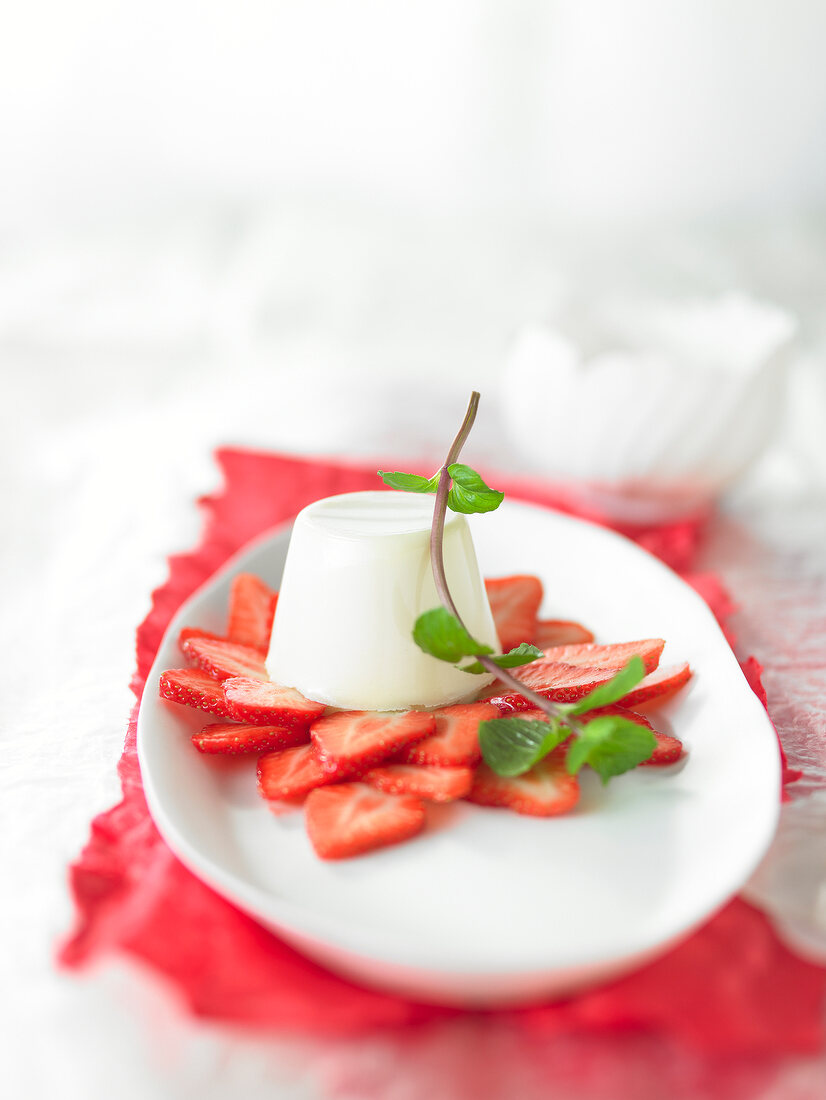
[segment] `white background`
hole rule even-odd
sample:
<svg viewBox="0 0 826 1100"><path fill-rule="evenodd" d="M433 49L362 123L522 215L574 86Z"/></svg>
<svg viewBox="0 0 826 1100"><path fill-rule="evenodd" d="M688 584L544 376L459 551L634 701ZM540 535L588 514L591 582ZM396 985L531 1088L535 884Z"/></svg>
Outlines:
<svg viewBox="0 0 826 1100"><path fill-rule="evenodd" d="M823 446L826 262L826 70L821 61L826 9L814 0L471 3L149 3L36 2L0 9L0 319L3 630L2 783L4 993L0 1037L10 1095L35 1098L289 1096L333 1095L332 1076L341 1060L396 1058L378 1043L328 1048L243 1039L188 1023L164 988L115 962L85 980L56 974L51 951L72 920L64 869L83 845L91 816L117 800L114 769L127 720L134 634L169 553L195 544L200 526L193 498L217 486L211 447L231 441L315 453L429 455L440 452L472 385L483 390L483 416L467 459L519 470L519 452L498 430L499 372L510 341L523 323L551 315L568 293L598 295L610 289L746 290L790 307L802 322L789 414L779 418L780 442L729 505L708 546L706 565L723 570L742 605L740 635L769 665L769 687L787 736L816 779L787 813L777 852L753 892L800 934L815 936L826 907L815 869L824 866L822 697L826 455ZM822 1066L798 1064L793 1079L818 1089Z"/></svg>

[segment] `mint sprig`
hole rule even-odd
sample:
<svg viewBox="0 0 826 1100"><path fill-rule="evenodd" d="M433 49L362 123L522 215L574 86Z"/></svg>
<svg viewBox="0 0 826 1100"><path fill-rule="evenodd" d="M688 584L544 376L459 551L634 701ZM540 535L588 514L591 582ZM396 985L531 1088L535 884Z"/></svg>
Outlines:
<svg viewBox="0 0 826 1100"><path fill-rule="evenodd" d="M441 660L455 664L465 657L489 654L494 652L491 647L479 642L472 637L457 617L442 607L429 610L418 617L414 625L413 636L415 642L424 652Z"/></svg>
<svg viewBox="0 0 826 1100"><path fill-rule="evenodd" d="M511 649L507 654L491 656L490 661L502 670L525 665L543 656L543 651L528 643L520 643L520 645ZM460 670L464 672L478 675L488 671L481 662L477 661L469 665L460 666Z"/></svg>
<svg viewBox="0 0 826 1100"><path fill-rule="evenodd" d="M504 498L504 494L489 487L479 473L471 467L460 463L449 463L430 479L421 475L397 471L392 472L378 471L379 476L388 487L401 491L428 494L437 492L442 474L445 470L451 483L447 496L447 506L454 512L466 514L484 513L496 510Z"/></svg>
<svg viewBox="0 0 826 1100"><path fill-rule="evenodd" d="M612 777L626 772L649 758L656 748L656 739L649 729L621 716L607 715L598 717L587 723L582 732L572 743L566 755L566 771L575 776L586 763L599 774L604 785Z"/></svg>
<svg viewBox="0 0 826 1100"><path fill-rule="evenodd" d="M479 642L471 636L460 621L443 607L428 610L418 617L414 625L413 638L419 648L430 655L456 665L463 657L493 655L495 651L489 646ZM516 667L533 661L542 655L542 651L525 642L503 655L489 657L500 668ZM477 660L469 665L459 666L461 671L476 674L485 673L486 667Z"/></svg>
<svg viewBox="0 0 826 1100"><path fill-rule="evenodd" d="M481 721L478 730L479 742L483 758L488 766L499 775L511 777L523 774L564 740L571 735L571 731L556 720L548 721L512 717Z"/></svg>
<svg viewBox="0 0 826 1100"><path fill-rule="evenodd" d="M633 657L623 669L574 705L556 704L521 683L508 669L535 660L542 652L526 642L504 655L493 655L491 648L474 639L461 619L447 584L443 555L444 530L447 508L467 514L496 510L504 495L490 488L475 470L457 461L475 419L480 395L474 391L461 427L440 470L431 478L399 471L379 473L386 485L397 490L436 494L430 542L432 573L442 607L427 611L416 620L413 637L422 650L436 657L454 664L471 655L478 660L459 668L470 673L489 672L548 716L547 720L512 717L479 723L480 744L485 761L497 774L513 777L524 773L566 739L570 740L566 755L566 768L573 776L587 764L597 771L604 782L649 758L657 743L651 731L619 715L601 715L583 725L581 715L620 701L646 673L640 657Z"/></svg>

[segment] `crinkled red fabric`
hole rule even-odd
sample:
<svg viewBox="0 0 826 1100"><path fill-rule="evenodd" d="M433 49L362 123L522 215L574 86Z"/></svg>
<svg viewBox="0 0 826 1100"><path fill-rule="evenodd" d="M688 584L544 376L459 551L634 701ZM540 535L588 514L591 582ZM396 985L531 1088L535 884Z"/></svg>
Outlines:
<svg viewBox="0 0 826 1100"><path fill-rule="evenodd" d="M163 974L196 1015L263 1028L329 1034L355 1034L455 1015L455 1011L424 1005L354 985L309 961L204 885L179 863L160 837L146 809L136 751L136 703L119 767L124 799L92 822L90 841L69 874L78 913L77 927L59 952L63 965L75 967L114 949L127 952ZM709 1052L777 1054L818 1050L821 1043L826 971L794 957L779 941L764 915L737 898L677 947L633 974L565 1001L506 1013L509 1018L534 1033L654 1033L687 1042ZM154 593L151 611L137 631L137 668L132 686L138 700L166 626L179 605L229 557L255 535L292 517L305 504L329 494L377 487L374 469L232 449L217 452L226 481L221 492L202 501L207 520L202 543L192 552L171 558L169 580ZM663 527L623 531L684 574L689 570L702 531L703 517ZM706 574L688 578L724 621L732 602L716 577ZM575 508L540 487L523 482L504 486L512 495L571 512ZM751 684L764 701L757 662L744 665Z"/></svg>

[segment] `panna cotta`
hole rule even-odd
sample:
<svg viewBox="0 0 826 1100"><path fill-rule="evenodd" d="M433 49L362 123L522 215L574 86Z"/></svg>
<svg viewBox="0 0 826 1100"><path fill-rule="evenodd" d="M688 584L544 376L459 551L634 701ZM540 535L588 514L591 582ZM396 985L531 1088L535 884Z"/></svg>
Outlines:
<svg viewBox="0 0 826 1100"><path fill-rule="evenodd" d="M447 705L473 697L494 677L470 675L421 651L411 637L417 616L440 605L432 574L429 545L435 496L386 491L366 491L325 498L307 506L296 518L287 555L266 664L271 680L297 689L309 698L337 708L380 711ZM470 634L479 641L498 651L499 643L465 515L447 511L443 553L449 590Z"/></svg>

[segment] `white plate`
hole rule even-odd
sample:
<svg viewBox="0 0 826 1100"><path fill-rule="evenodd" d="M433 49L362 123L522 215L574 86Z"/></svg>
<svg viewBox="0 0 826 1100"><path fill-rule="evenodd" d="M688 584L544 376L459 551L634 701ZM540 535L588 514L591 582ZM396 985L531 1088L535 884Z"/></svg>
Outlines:
<svg viewBox="0 0 826 1100"><path fill-rule="evenodd" d="M778 817L779 763L775 733L705 603L665 566L630 542L601 528L531 506L507 502L494 515L473 517L474 540L484 575L535 572L545 583L544 617L579 619L594 629L600 642L660 636L668 639L663 664L689 660L696 674L691 684L657 714L657 726L682 738L689 756L671 768L641 768L602 787L594 774L585 776L577 812L559 818L537 819L463 803L431 809L428 830L412 841L345 862L323 862L313 854L299 812L275 817L256 791L255 758L223 759L197 754L188 735L205 723L205 715L161 700L156 689L161 670L182 664L175 640L182 625L224 630L230 578L248 569L278 587L290 531L284 527L252 543L183 606L169 628L148 679L138 724L138 749L146 795L153 818L169 846L198 877L309 955L363 982L438 1001L501 1003L558 994L624 970L659 952L704 920L743 885L772 838Z"/></svg>

